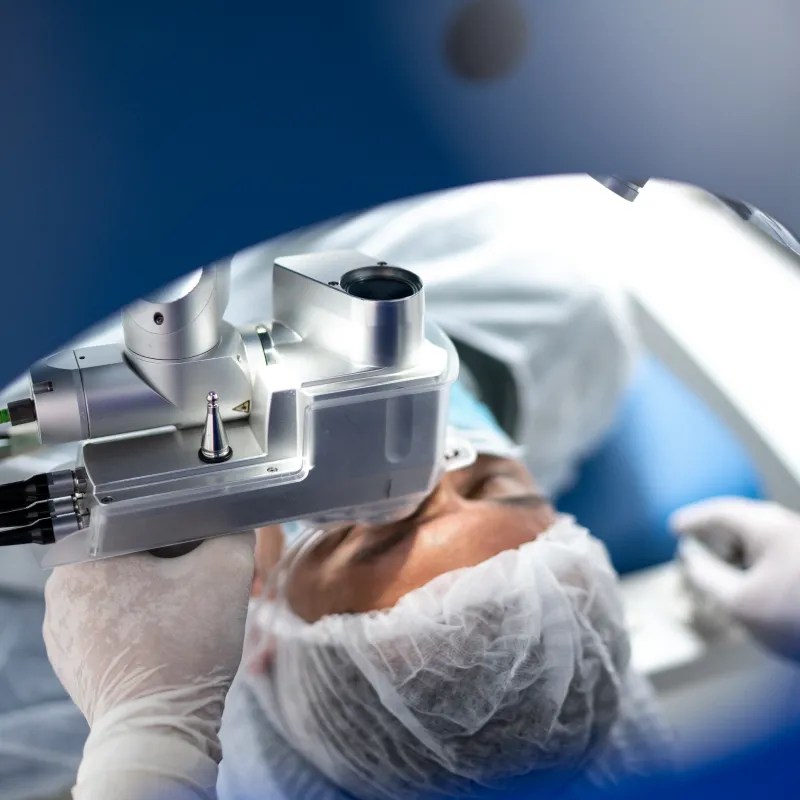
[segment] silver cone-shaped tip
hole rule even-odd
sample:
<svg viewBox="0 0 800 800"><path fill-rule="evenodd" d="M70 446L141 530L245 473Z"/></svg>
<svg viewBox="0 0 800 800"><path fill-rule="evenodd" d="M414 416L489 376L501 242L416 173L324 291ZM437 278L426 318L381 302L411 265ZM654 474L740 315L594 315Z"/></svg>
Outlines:
<svg viewBox="0 0 800 800"><path fill-rule="evenodd" d="M232 455L232 449L229 444L220 413L217 393L210 391L207 397L207 413L202 436L199 455L202 460L209 463L219 463L228 460Z"/></svg>

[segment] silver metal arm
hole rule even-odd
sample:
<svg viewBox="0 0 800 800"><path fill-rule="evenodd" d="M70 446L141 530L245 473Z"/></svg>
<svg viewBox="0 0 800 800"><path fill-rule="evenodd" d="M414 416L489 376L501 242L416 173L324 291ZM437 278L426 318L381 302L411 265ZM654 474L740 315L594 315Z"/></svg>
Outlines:
<svg viewBox="0 0 800 800"><path fill-rule="evenodd" d="M196 271L129 307L123 313L123 328L126 347L130 353L146 359L172 361L193 358L207 353L218 345L222 337L222 319L229 301L230 276L228 264L220 264Z"/></svg>

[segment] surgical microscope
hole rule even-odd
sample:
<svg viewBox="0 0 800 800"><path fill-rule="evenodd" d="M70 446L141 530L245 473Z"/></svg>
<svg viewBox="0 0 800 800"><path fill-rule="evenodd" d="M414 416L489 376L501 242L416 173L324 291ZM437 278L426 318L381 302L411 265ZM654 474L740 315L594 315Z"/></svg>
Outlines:
<svg viewBox="0 0 800 800"><path fill-rule="evenodd" d="M384 521L407 516L432 492L443 470L466 464L474 457L468 445L447 435L449 388L458 375L458 356L447 336L426 318L422 280L411 272L355 252L341 251L279 258L272 269L273 318L238 328L223 320L229 297L229 261L209 265L122 310L123 343L65 350L43 359L29 370L30 396L9 403L6 411L10 425L35 424L42 446L76 443L75 463L0 488L0 544L37 543L42 568L142 551L166 557L180 556L207 538L295 520L321 526L343 520Z"/></svg>
<svg viewBox="0 0 800 800"><path fill-rule="evenodd" d="M142 551L168 557L187 553L204 539L294 520L317 526L346 521L383 522L407 516L430 494L444 470L463 467L476 457L467 443L454 439L447 427L449 390L458 373L458 356L447 335L425 318L424 287L416 274L356 252L341 251L279 258L271 276L274 318L236 328L223 319L229 299L230 260L205 267L122 310L123 343L66 349L42 360L29 370L29 396L9 403L0 413L0 422L35 425L42 446L76 443L75 463L0 487L0 545L38 543L42 568ZM626 201L633 202L648 180L610 175L591 176Z"/></svg>

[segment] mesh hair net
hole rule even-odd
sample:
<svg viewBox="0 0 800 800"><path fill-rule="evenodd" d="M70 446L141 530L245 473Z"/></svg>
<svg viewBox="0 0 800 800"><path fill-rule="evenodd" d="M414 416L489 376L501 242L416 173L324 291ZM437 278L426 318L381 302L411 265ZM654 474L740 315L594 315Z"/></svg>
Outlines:
<svg viewBox="0 0 800 800"><path fill-rule="evenodd" d="M268 606L270 663L265 672L246 678L271 727L318 772L355 798L469 796L512 787L520 777L589 775L600 781L634 770L660 755L664 739L644 684L637 684L628 672L629 648L616 579L603 546L566 517L534 541L518 549L506 551L474 567L445 574L409 594L388 611L330 616L310 625L298 619L282 601Z"/></svg>

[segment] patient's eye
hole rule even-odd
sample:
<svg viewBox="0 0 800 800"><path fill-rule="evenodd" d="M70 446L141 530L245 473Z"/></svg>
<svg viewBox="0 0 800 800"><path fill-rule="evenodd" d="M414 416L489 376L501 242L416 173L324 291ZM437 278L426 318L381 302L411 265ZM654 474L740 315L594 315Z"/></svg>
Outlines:
<svg viewBox="0 0 800 800"><path fill-rule="evenodd" d="M505 494L519 492L521 488L518 476L507 468L497 467L486 472L475 481L465 487L464 499L478 500L501 496Z"/></svg>

